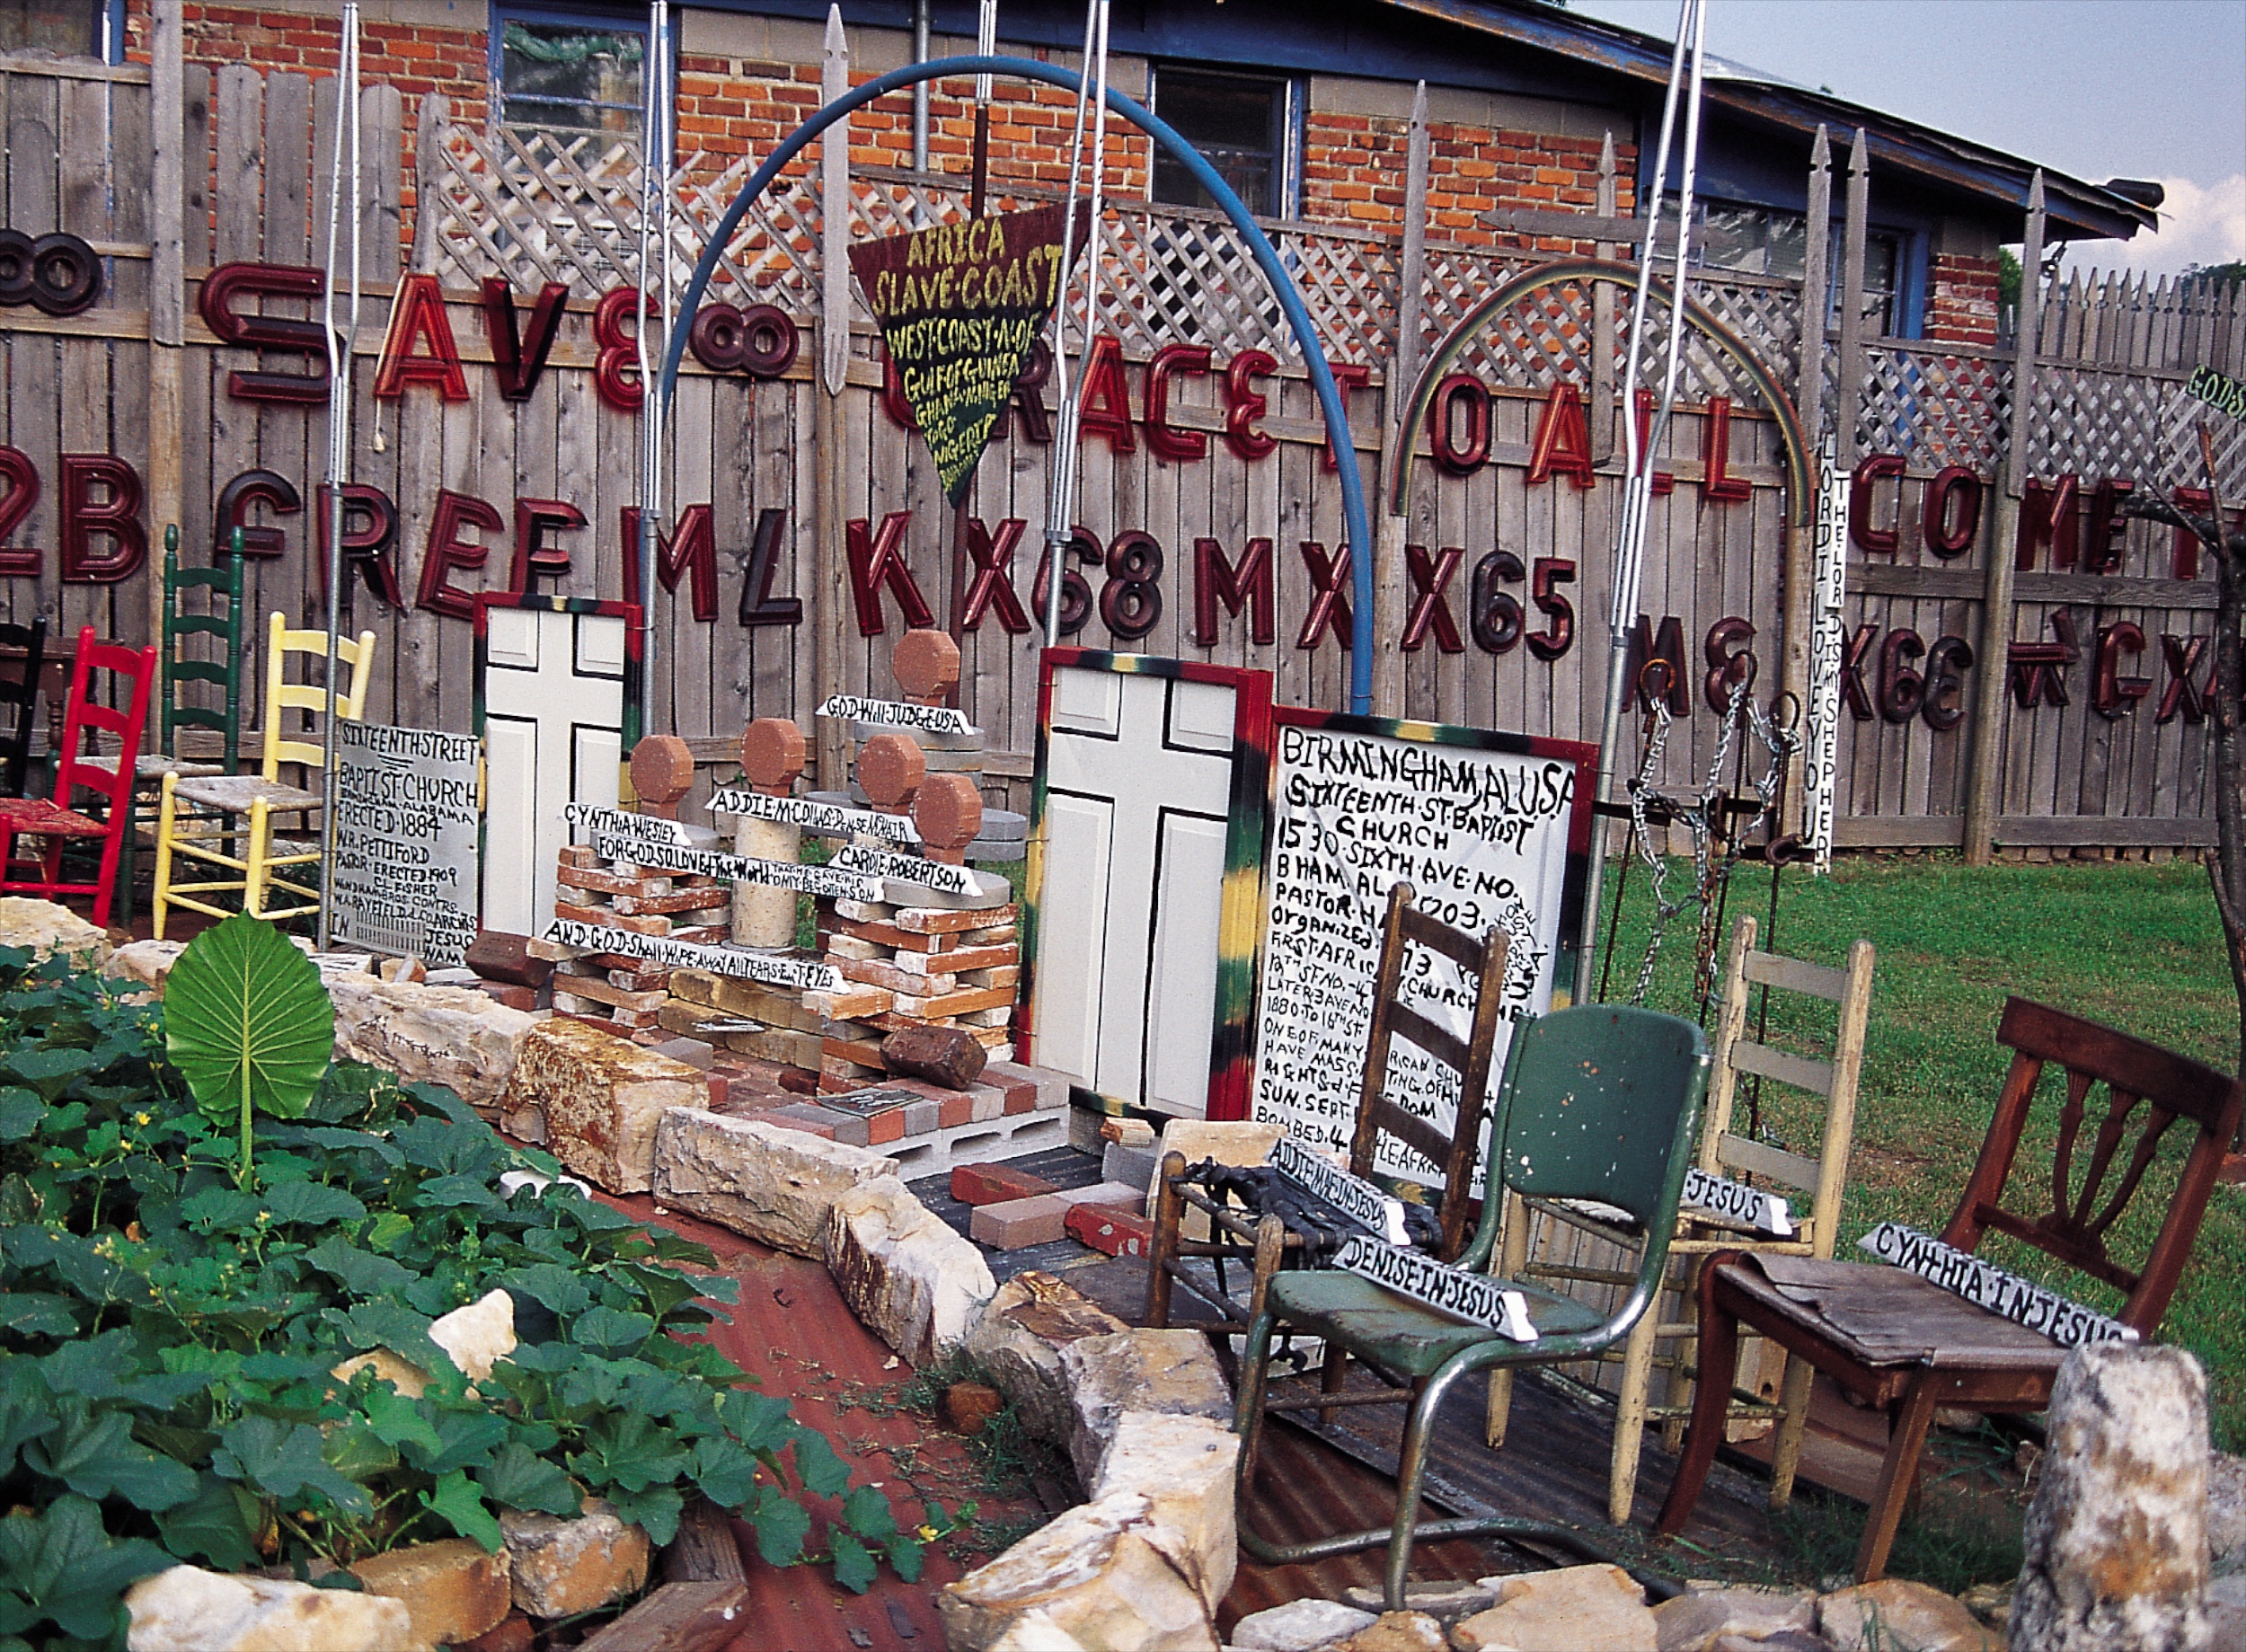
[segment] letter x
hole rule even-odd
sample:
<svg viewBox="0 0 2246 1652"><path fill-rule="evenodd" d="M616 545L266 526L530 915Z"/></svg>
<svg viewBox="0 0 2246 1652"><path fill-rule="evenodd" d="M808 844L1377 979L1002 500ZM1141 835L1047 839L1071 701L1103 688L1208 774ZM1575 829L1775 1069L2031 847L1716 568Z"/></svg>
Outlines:
<svg viewBox="0 0 2246 1652"><path fill-rule="evenodd" d="M1011 583L1013 555L1025 529L1025 519L1016 517L1003 519L995 534L977 517L969 517L967 524L967 549L976 572L964 601L959 626L964 633L977 632L986 611L995 606L1002 628L1012 636L1026 633L1032 628Z"/></svg>
<svg viewBox="0 0 2246 1652"><path fill-rule="evenodd" d="M1402 636L1401 648L1407 652L1419 650L1431 624L1440 653L1462 653L1463 644L1444 591L1463 563L1463 550L1446 546L1431 561L1424 546L1409 543L1406 547L1407 566L1416 596Z"/></svg>
<svg viewBox="0 0 2246 1652"><path fill-rule="evenodd" d="M1346 651L1350 646L1353 635L1353 619L1346 595L1350 575L1352 551L1345 545L1330 562L1322 543L1303 540L1299 547L1313 584L1313 596L1296 643L1299 649L1315 650L1326 629L1332 628Z"/></svg>
<svg viewBox="0 0 2246 1652"><path fill-rule="evenodd" d="M2181 711L2188 723L2202 722L2206 715L2206 692L2192 682L2208 640L2198 636L2184 638L2164 633L2162 641L2169 678L2156 712L2156 723L2166 724Z"/></svg>

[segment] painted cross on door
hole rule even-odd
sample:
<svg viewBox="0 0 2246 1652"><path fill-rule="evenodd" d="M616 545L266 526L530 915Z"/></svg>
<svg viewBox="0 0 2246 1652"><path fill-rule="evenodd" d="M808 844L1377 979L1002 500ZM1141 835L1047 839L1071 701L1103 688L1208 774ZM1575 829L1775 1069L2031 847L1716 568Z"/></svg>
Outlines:
<svg viewBox="0 0 2246 1652"><path fill-rule="evenodd" d="M1113 1102L1198 1117L1207 1111L1218 1020L1219 959L1241 693L1236 684L1097 667L1062 666L1053 668L1044 734L1043 843L1032 1022L1036 1059Z"/></svg>
<svg viewBox="0 0 2246 1652"><path fill-rule="evenodd" d="M478 599L476 723L484 743L487 781L482 923L488 928L517 934L542 935L553 914L559 850L570 840L564 810L571 801L613 807L619 803L619 765L639 731L639 608L626 605L499 594Z"/></svg>

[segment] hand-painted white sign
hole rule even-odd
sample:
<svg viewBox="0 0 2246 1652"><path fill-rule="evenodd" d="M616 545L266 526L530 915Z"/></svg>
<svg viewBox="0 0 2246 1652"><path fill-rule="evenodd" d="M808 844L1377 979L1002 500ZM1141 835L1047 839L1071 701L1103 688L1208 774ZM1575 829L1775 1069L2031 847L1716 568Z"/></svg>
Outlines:
<svg viewBox="0 0 2246 1652"><path fill-rule="evenodd" d="M2045 1336L2062 1347L2139 1340L2134 1329L1915 1230L1886 1222L1859 1239L1858 1245L1871 1255L1917 1275L1987 1311Z"/></svg>
<svg viewBox="0 0 2246 1652"><path fill-rule="evenodd" d="M1525 1295L1519 1291L1502 1289L1492 1277L1442 1264L1420 1252L1353 1235L1335 1252L1334 1264L1390 1290L1468 1321L1490 1328L1512 1341L1526 1343L1538 1341L1538 1334L1529 1318Z"/></svg>
<svg viewBox="0 0 2246 1652"><path fill-rule="evenodd" d="M1695 1167L1687 1171L1681 1201L1684 1206L1750 1225L1758 1231L1780 1238L1791 1237L1795 1232L1785 1198L1712 1175Z"/></svg>
<svg viewBox="0 0 2246 1652"><path fill-rule="evenodd" d="M968 724L962 712L953 708L933 707L839 694L828 696L818 708L818 714L889 728L915 729L936 734L970 736L980 732Z"/></svg>
<svg viewBox="0 0 2246 1652"><path fill-rule="evenodd" d="M1283 1135L1275 1140L1267 1162L1284 1177L1330 1205L1375 1235L1396 1245L1408 1244L1402 1201L1386 1195L1378 1187L1336 1166Z"/></svg>
<svg viewBox="0 0 2246 1652"><path fill-rule="evenodd" d="M734 789L721 789L713 793L709 805L712 814L739 816L797 826L825 835L865 835L878 836L893 843L918 844L918 832L908 817L843 807L803 799L774 797Z"/></svg>
<svg viewBox="0 0 2246 1652"><path fill-rule="evenodd" d="M564 810L565 822L573 828L584 828L634 842L690 846L684 826L674 820L596 805L572 802Z"/></svg>
<svg viewBox="0 0 2246 1652"><path fill-rule="evenodd" d="M701 944L557 918L550 923L542 939L559 945L646 959L676 967L690 967L776 985L810 991L842 992L844 980L833 966L802 959L769 957L736 949Z"/></svg>
<svg viewBox="0 0 2246 1652"><path fill-rule="evenodd" d="M480 743L472 736L339 720L336 725L335 845L328 899L334 941L383 953L414 956L435 967L459 966L479 929Z"/></svg>
<svg viewBox="0 0 2246 1652"><path fill-rule="evenodd" d="M2203 364L2195 367L2185 386L2186 393L2207 406L2239 420L2246 420L2246 382L2228 375Z"/></svg>
<svg viewBox="0 0 2246 1652"><path fill-rule="evenodd" d="M1251 1118L1280 1124L1311 1148L1343 1148L1357 1109L1387 892L1399 880L1410 882L1420 911L1479 938L1496 926L1509 941L1490 1082L1500 1073L1515 1019L1549 1009L1570 896L1570 840L1591 750L1569 745L1553 755L1388 734L1388 727L1419 736L1428 725L1379 725L1337 719L1317 727L1287 721L1276 729L1276 779L1262 893L1265 953L1258 988ZM1406 955L1403 1001L1463 1040L1470 1036L1475 984L1447 958L1414 948ZM1388 1094L1447 1136L1456 1115L1458 1076L1453 1069L1399 1037L1391 1047ZM1440 1168L1384 1135L1377 1170L1439 1186Z"/></svg>
<svg viewBox="0 0 2246 1652"><path fill-rule="evenodd" d="M597 827L593 835L596 852L606 859L630 861L643 868L784 888L827 898L878 902L883 894L880 881L828 866L773 861L675 844L621 836Z"/></svg>
<svg viewBox="0 0 2246 1652"><path fill-rule="evenodd" d="M965 867L872 849L868 846L854 844L844 845L836 852L833 864L861 874L918 885L947 894L966 896L977 893L980 887Z"/></svg>
<svg viewBox="0 0 2246 1652"><path fill-rule="evenodd" d="M1814 869L1820 874L1830 872L1835 834L1843 666L1847 628L1845 612L1846 525L1850 477L1838 464L1835 439L1827 434L1820 451L1821 488L1813 538L1812 606L1805 766L1803 838L1812 850Z"/></svg>

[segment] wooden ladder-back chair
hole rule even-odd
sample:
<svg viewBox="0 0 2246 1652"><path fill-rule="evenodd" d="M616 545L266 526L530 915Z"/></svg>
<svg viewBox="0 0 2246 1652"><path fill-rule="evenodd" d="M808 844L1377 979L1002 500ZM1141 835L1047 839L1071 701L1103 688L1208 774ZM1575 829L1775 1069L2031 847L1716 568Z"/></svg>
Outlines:
<svg viewBox="0 0 2246 1652"><path fill-rule="evenodd" d="M1602 1356L1622 1365L1610 1467L1609 1517L1617 1526L1630 1522L1645 1426L1652 1421L1680 1429L1690 1410L1680 1391L1690 1369L1689 1339L1694 1335L1693 1274L1710 1253L1749 1250L1827 1259L1833 1254L1855 1121L1856 1096L1870 1006L1874 955L1869 941L1855 941L1840 970L1757 950L1757 921L1742 914L1734 926L1722 981L1710 1094L1695 1163L1702 1172L1784 1196L1794 1232L1782 1239L1702 1210L1683 1209L1670 1249L1676 1316L1664 1316L1668 1296L1634 1327L1623 1346ZM1630 1271L1530 1258L1532 1225L1549 1244L1563 1229L1581 1232L1627 1253L1641 1246L1645 1235L1596 1211L1539 1197L1508 1212L1501 1268L1509 1275L1611 1287L1631 1284ZM1837 1005L1831 1059L1817 1060L1750 1037L1751 995L1755 988L1799 994ZM1815 1100L1820 1116L1787 1133L1790 1141L1816 1148L1814 1157L1732 1129L1740 1075L1798 1091ZM1773 1502L1783 1504L1791 1491L1808 1411L1811 1372L1797 1363L1787 1371L1779 1406L1741 1400L1731 1409L1733 1418L1779 1419ZM1491 1379L1487 1437L1492 1446L1502 1444L1509 1403L1509 1377L1501 1372ZM1667 1403L1649 1400L1657 1366L1672 1374Z"/></svg>
<svg viewBox="0 0 2246 1652"><path fill-rule="evenodd" d="M375 636L370 629L353 640L339 639L327 685L291 685L285 675L291 654L326 661L329 641L325 631L289 630L281 613L274 613L269 624L261 770L257 775L164 776L159 817L154 913L155 934L161 939L170 906L222 917L229 914L213 897L239 895L243 911L275 920L318 912L322 897L320 888L278 874L320 862L321 848L278 843L272 834L275 815L310 816L324 807L322 791L285 784L279 777L284 764L317 772L325 761L321 741L287 738L284 731L290 712L300 711L356 721L361 717L370 681ZM186 884L173 881L174 861L181 856L237 874ZM340 692L332 685L335 670L347 667L349 677ZM246 837L246 852L237 856L223 845ZM223 817L247 815L246 833ZM270 904L277 890L283 904Z"/></svg>
<svg viewBox="0 0 2246 1652"><path fill-rule="evenodd" d="M1439 1167L1444 1179L1436 1254L1444 1261L1455 1258L1465 1244L1474 1156L1481 1136L1508 956L1508 938L1493 925L1481 939L1439 922L1414 906L1412 887L1400 881L1390 891L1348 1169L1360 1178L1372 1179L1384 1134ZM1259 1215L1220 1203L1206 1190L1183 1180L1185 1160L1176 1152L1166 1156L1159 1171L1155 1231L1149 1256L1146 1323L1157 1329L1169 1326L1174 1283L1243 1330L1260 1311L1270 1279L1290 1256L1298 1259L1307 1240L1274 1213ZM1387 1092L1390 1047L1397 1035L1460 1075L1460 1100L1449 1136ZM1455 964L1474 991L1468 1036L1463 1039L1401 1001L1403 975L1410 945L1425 949ZM1245 1309L1222 1288L1223 1267L1236 1261L1250 1272L1251 1290ZM1184 1258L1215 1259L1221 1285L1213 1292L1180 1264ZM1207 1241L1184 1236L1185 1212L1198 1211L1210 1224Z"/></svg>
<svg viewBox="0 0 2246 1652"><path fill-rule="evenodd" d="M2246 1100L2240 1080L2146 1042L2046 1006L2012 997L2005 1003L1996 1038L2015 1054L1976 1163L1941 1241L1969 1253L1993 1231L2041 1250L2121 1294L2114 1318L2143 1338L2157 1330L2189 1255ZM1889 1410L1890 1440L1855 1562L1860 1582L1881 1577L1936 1407L2019 1414L2044 1408L2066 1347L1898 1266L1790 1257L1719 1255L1706 1263L1699 1283L1701 1380L1683 1459L1657 1526L1660 1536L1675 1535L1687 1523L1721 1437L1742 1325L1774 1340L1863 1400ZM2150 1250L2134 1268L2109 1250L2118 1220L2145 1182L2166 1132L2180 1121L2195 1133ZM2012 1172L2040 1078L2054 1065L2064 1072L2053 1165L2011 1188ZM2107 1105L2091 1108L2090 1090L2106 1084Z"/></svg>
<svg viewBox="0 0 2246 1652"><path fill-rule="evenodd" d="M156 669L156 649L100 642L89 625L79 635L52 799L0 799L0 891L40 895L53 900L67 895L93 896L93 923L107 928L121 845L130 819L130 775L147 715ZM103 842L99 868L92 883L64 880L61 859L67 839L97 837ZM22 835L46 839L36 878L18 878L13 840ZM114 672L124 709L103 705L92 693L92 675L98 670ZM84 746L102 733L116 738L121 753L115 764L92 760ZM80 789L95 792L107 805L98 819L71 808Z"/></svg>
<svg viewBox="0 0 2246 1652"><path fill-rule="evenodd" d="M1632 1007L1591 1004L1554 1012L1516 1028L1490 1124L1485 1198L1476 1236L1456 1262L1463 1270L1484 1269L1498 1241L1499 1209L1509 1194L1600 1202L1629 1214L1649 1235L1634 1285L1611 1312L1517 1279L1497 1277L1496 1285L1522 1294L1538 1339L1525 1342L1402 1297L1350 1271L1286 1270L1273 1279L1243 1353L1235 1421L1242 1438L1236 1497L1242 1548L1264 1565L1287 1565L1387 1545L1386 1607L1401 1611L1414 1538L1492 1535L1523 1538L1608 1559L1576 1528L1512 1515L1416 1523L1435 1419L1453 1383L1474 1372L1579 1361L1620 1340L1651 1304L1659 1288L1711 1067L1706 1037L1691 1022ZM1281 1329L1319 1337L1410 1391L1410 1409L1399 1454L1398 1506L1392 1526L1284 1546L1265 1542L1244 1523L1265 1410L1322 1410L1332 1401L1323 1394L1265 1402L1271 1340Z"/></svg>
<svg viewBox="0 0 2246 1652"><path fill-rule="evenodd" d="M0 756L4 758L4 770L0 772L0 788L7 797L21 798L24 791L40 698L40 676L45 661L48 621L41 615L28 625L0 622L0 647L21 654L21 677L7 675L19 663L12 658L0 672L0 706L13 706L15 714L13 725L0 739Z"/></svg>
<svg viewBox="0 0 2246 1652"><path fill-rule="evenodd" d="M229 553L210 568L182 568L179 561L177 525L165 528L160 684L158 691L159 749L140 754L137 764L131 819L120 860L117 898L121 922L129 925L134 909L134 866L140 826L160 806L163 776L201 777L234 774L239 767L244 529L234 528ZM189 727L217 734L220 748L216 760L181 755L179 731ZM187 592L207 591L207 612L190 613L182 600ZM189 651L197 637L208 637L208 658L193 658ZM199 685L208 690L200 701L182 696L194 693Z"/></svg>

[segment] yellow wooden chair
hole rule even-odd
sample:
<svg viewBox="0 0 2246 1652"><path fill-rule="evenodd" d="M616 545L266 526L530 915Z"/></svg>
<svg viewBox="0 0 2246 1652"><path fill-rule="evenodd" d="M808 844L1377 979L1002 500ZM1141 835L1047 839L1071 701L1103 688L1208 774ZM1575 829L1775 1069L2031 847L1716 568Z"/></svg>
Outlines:
<svg viewBox="0 0 2246 1652"><path fill-rule="evenodd" d="M266 667L261 771L250 775L164 776L159 815L154 903L154 933L162 939L170 906L222 917L230 914L215 897L234 895L251 915L277 919L318 912L322 897L318 885L279 875L278 870L315 865L323 857L319 845L273 838L275 815L309 816L323 808L323 792L285 784L279 777L283 764L303 765L308 779L324 764L322 741L286 738L284 726L290 711L328 712L353 721L363 716L376 634L364 630L356 640L337 640L336 660L350 674L341 690L286 681L290 654L326 659L329 640L325 631L288 629L283 613L270 615ZM173 881L175 857L200 862L233 874L193 882ZM235 821L248 816L246 835Z"/></svg>
<svg viewBox="0 0 2246 1652"><path fill-rule="evenodd" d="M1707 1174L1787 1196L1793 1233L1782 1238L1693 1208L1681 1208L1668 1256L1675 1312L1667 1293L1633 1328L1623 1345L1601 1356L1622 1365L1610 1467L1609 1518L1617 1525L1629 1524L1645 1427L1658 1421L1676 1445L1688 1417L1696 1329L1693 1283L1702 1259L1715 1251L1758 1250L1830 1259L1835 1247L1854 1125L1857 1087L1871 991L1874 954L1869 941L1857 940L1840 970L1757 950L1755 919L1741 914L1732 932L1713 1051L1713 1073L1695 1165ZM1512 1277L1554 1281L1578 1294L1627 1286L1646 1235L1610 1213L1569 1202L1528 1197L1508 1211L1499 1271ZM1748 1025L1750 987L1798 993L1838 1005L1831 1059L1818 1060L1758 1040ZM1821 1120L1789 1121L1786 1135L1806 1148L1815 1140L1814 1158L1733 1131L1737 1082L1743 1073L1804 1092L1823 1109ZM1811 1371L1796 1359L1788 1365L1778 1404L1735 1401L1732 1418L1779 1424L1773 1466L1773 1504L1783 1504L1791 1491L1807 1419ZM1509 1374L1499 1373L1490 1385L1487 1438L1501 1444L1509 1409ZM1667 1403L1650 1402L1655 1368L1669 1372Z"/></svg>

